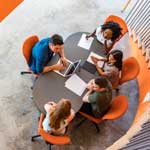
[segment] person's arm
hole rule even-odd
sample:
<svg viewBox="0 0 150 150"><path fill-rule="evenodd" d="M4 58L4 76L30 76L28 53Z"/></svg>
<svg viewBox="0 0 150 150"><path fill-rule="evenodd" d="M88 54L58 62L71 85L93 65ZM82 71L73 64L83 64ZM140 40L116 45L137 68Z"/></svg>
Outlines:
<svg viewBox="0 0 150 150"><path fill-rule="evenodd" d="M54 64L56 65L49 66L45 66L42 73L46 73L53 70L63 70L64 68L65 67L61 64Z"/></svg>
<svg viewBox="0 0 150 150"><path fill-rule="evenodd" d="M44 66L44 61L43 61L45 58L41 56L39 56L36 62L36 72L38 75L42 73L46 73L53 70L63 70L64 68L65 67L61 64L57 64L49 66Z"/></svg>
<svg viewBox="0 0 150 150"><path fill-rule="evenodd" d="M88 91L84 96L82 100L84 101L82 102L86 102L89 103L89 96L92 92L93 90L92 89Z"/></svg>
<svg viewBox="0 0 150 150"><path fill-rule="evenodd" d="M91 58L95 65L98 61L102 61L106 62L107 60L107 58L102 58L100 59L94 56L91 56Z"/></svg>
<svg viewBox="0 0 150 150"><path fill-rule="evenodd" d="M66 120L67 124L69 124L75 116L75 112L72 108L71 111L70 115Z"/></svg>
<svg viewBox="0 0 150 150"><path fill-rule="evenodd" d="M94 32L88 35L86 35L86 36L87 41L90 37L94 37L96 33L96 29L95 28Z"/></svg>
<svg viewBox="0 0 150 150"><path fill-rule="evenodd" d="M88 90L93 89L94 79L92 79L88 82L87 87L87 89L90 89Z"/></svg>
<svg viewBox="0 0 150 150"><path fill-rule="evenodd" d="M106 52L109 52L113 47L115 43L114 41L109 47L107 44L107 40L105 40L104 43L104 45Z"/></svg>
<svg viewBox="0 0 150 150"><path fill-rule="evenodd" d="M96 64L96 68L98 72L101 76L106 76L106 73L97 65L99 64Z"/></svg>
<svg viewBox="0 0 150 150"><path fill-rule="evenodd" d="M48 103L44 105L44 110L45 108L46 112L50 112L51 111L55 108L56 104L55 102L48 102Z"/></svg>
<svg viewBox="0 0 150 150"><path fill-rule="evenodd" d="M61 63L65 66L67 66L68 62L65 56L64 51L64 47L58 54L60 58Z"/></svg>

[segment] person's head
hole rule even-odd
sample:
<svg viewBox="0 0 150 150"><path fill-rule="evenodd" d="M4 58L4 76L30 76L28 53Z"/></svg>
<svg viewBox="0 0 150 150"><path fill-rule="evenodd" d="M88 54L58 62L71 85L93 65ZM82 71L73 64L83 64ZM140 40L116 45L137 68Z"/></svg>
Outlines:
<svg viewBox="0 0 150 150"><path fill-rule="evenodd" d="M93 82L94 86L93 84L93 90L96 91L102 91L106 89L108 85L108 81L107 81L106 77L101 76L98 78L94 79L94 84Z"/></svg>
<svg viewBox="0 0 150 150"><path fill-rule="evenodd" d="M102 32L105 39L113 41L117 40L121 34L121 31L122 29L118 23L111 21L109 21L107 22L101 26L101 32Z"/></svg>
<svg viewBox="0 0 150 150"><path fill-rule="evenodd" d="M63 39L60 35L56 34L54 34L51 38L51 40L49 44L50 49L55 53L59 53L63 48L63 43L64 45Z"/></svg>
<svg viewBox="0 0 150 150"><path fill-rule="evenodd" d="M57 104L55 109L50 115L50 127L55 128L53 129L58 129L60 126L60 122L63 120L67 119L69 117L71 108L71 104L70 100L64 99L62 98Z"/></svg>
<svg viewBox="0 0 150 150"><path fill-rule="evenodd" d="M123 55L122 51L118 50L114 50L110 52L109 52L107 56L108 62L115 65L118 69L120 71L122 68L122 63Z"/></svg>

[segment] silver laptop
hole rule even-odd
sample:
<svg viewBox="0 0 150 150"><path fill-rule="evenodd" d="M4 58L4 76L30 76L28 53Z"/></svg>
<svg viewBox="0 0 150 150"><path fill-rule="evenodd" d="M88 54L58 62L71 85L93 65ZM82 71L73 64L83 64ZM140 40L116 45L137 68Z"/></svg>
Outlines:
<svg viewBox="0 0 150 150"><path fill-rule="evenodd" d="M66 60L68 61L68 63L67 67L63 70L57 71L59 70L56 70L54 71L64 77L68 77L74 74L79 66L81 61L82 60L78 60L74 62L71 62L70 60Z"/></svg>

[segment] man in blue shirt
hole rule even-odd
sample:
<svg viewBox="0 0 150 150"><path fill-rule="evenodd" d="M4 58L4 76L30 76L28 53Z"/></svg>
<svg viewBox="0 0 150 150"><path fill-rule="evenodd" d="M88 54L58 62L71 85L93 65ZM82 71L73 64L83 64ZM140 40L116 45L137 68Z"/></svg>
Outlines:
<svg viewBox="0 0 150 150"><path fill-rule="evenodd" d="M53 70L63 70L65 65L67 64L67 61L64 55L64 50L63 43L64 45L63 39L60 35L56 34L50 38L46 38L42 40L35 44L35 45L32 49L32 53L29 65L31 71L35 74L45 73L50 71ZM56 53L60 56L61 62L60 64L56 64L49 66L47 66L48 62L52 59L53 56L55 52Z"/></svg>

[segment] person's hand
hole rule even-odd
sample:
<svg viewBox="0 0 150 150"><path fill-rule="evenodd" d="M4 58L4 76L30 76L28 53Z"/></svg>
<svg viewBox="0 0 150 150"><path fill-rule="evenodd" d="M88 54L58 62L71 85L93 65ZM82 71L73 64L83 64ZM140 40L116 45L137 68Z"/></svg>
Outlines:
<svg viewBox="0 0 150 150"><path fill-rule="evenodd" d="M93 86L92 85L88 85L87 88L89 90L93 90Z"/></svg>
<svg viewBox="0 0 150 150"><path fill-rule="evenodd" d="M100 68L97 63L95 64L96 68Z"/></svg>
<svg viewBox="0 0 150 150"><path fill-rule="evenodd" d="M92 90L93 90L94 80L95 79L93 79L89 81L87 85L87 89Z"/></svg>
<svg viewBox="0 0 150 150"><path fill-rule="evenodd" d="M48 102L49 105L56 106L56 103L52 101Z"/></svg>
<svg viewBox="0 0 150 150"><path fill-rule="evenodd" d="M51 101L46 104L55 105L56 105L56 103L52 101Z"/></svg>
<svg viewBox="0 0 150 150"><path fill-rule="evenodd" d="M95 65L96 65L99 60L99 59L93 56L91 56L91 58Z"/></svg>
<svg viewBox="0 0 150 150"><path fill-rule="evenodd" d="M60 58L60 60L63 65L63 66L67 66L68 64L68 62L66 58L64 57L62 58Z"/></svg>
<svg viewBox="0 0 150 150"><path fill-rule="evenodd" d="M91 37L89 35L86 35L86 40L87 40Z"/></svg>
<svg viewBox="0 0 150 150"><path fill-rule="evenodd" d="M65 68L66 67L62 64L57 64L53 66L54 69L52 70L64 70Z"/></svg>

